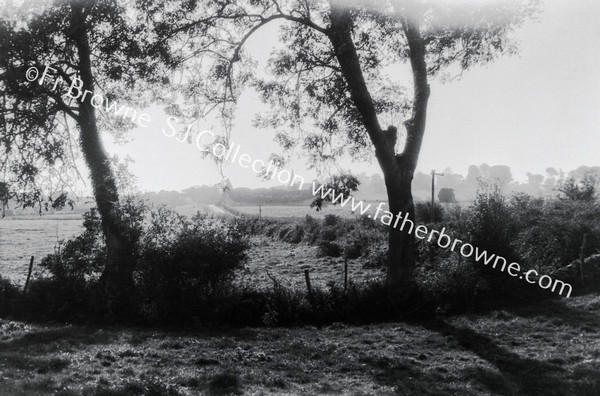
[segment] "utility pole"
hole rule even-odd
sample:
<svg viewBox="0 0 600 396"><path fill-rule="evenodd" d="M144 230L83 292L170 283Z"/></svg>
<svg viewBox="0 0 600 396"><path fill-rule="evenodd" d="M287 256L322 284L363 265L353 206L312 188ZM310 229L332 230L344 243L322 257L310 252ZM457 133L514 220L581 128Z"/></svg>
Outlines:
<svg viewBox="0 0 600 396"><path fill-rule="evenodd" d="M435 184L435 176L444 176L444 174L442 173L435 173L435 170L432 170L431 173L431 221L433 224L434 220L434 206L435 198L434 194Z"/></svg>

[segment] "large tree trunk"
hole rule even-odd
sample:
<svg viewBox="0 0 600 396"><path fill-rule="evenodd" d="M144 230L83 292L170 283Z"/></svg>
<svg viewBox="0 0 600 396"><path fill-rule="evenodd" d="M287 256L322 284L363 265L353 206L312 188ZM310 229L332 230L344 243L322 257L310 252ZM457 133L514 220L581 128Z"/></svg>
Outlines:
<svg viewBox="0 0 600 396"><path fill-rule="evenodd" d="M402 171L398 166L398 172L391 176L385 178L388 196L390 211L394 214L402 213L403 217L398 224L398 227L389 227L388 264L386 278L386 285L389 291L411 288L414 282L413 274L415 263L414 232L409 234L410 227L410 223L406 223L403 230L399 230L406 216L414 223L415 215L411 186L413 175L410 171Z"/></svg>
<svg viewBox="0 0 600 396"><path fill-rule="evenodd" d="M114 313L118 309L126 308L133 286L133 271L132 248L119 208L119 198L116 180L97 128L95 109L91 104L89 93L84 101L79 101L79 114L80 142L85 161L89 169L94 195L101 221L106 244L107 262L101 277L101 282L108 299L108 308ZM83 84L82 91L87 90L93 93L94 84L91 63L91 54L84 12L82 4L76 2L72 4L73 9L71 37L75 42L79 58L79 71Z"/></svg>
<svg viewBox="0 0 600 396"><path fill-rule="evenodd" d="M414 205L412 196L411 185L417 163L425 128L426 115L429 93L424 43L420 34L418 21L403 19L403 25L409 48L410 58L414 82L414 99L412 117L405 122L407 137L404 149L401 154L395 154L395 146L397 139L397 128L392 126L384 130L380 126L374 104L365 81L356 48L352 39L352 15L343 0L330 0L331 10L331 27L327 33L333 47L343 75L348 85L352 99L360 114L362 123L366 129L375 148L375 154L384 175L390 209L393 214L401 213L414 223ZM390 227L389 232L388 261L386 284L389 292L395 294L402 289L411 288L414 283L413 273L415 265L414 244L414 234L408 232L411 227L407 224L404 229Z"/></svg>

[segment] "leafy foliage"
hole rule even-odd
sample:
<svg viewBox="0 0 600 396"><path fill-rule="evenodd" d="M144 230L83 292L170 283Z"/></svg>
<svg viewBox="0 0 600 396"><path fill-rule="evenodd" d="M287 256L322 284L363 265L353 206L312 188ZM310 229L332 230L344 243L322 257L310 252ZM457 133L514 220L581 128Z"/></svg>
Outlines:
<svg viewBox="0 0 600 396"><path fill-rule="evenodd" d="M353 192L357 191L360 184L360 182L357 177L349 173L342 173L337 175L332 176L328 182L323 185L323 191L331 190L331 193L324 198L320 195L316 195L310 205L311 208L316 208L317 212L321 210L325 201L331 202L342 193L344 199L348 199ZM341 203L338 201L333 203L336 204Z"/></svg>
<svg viewBox="0 0 600 396"><path fill-rule="evenodd" d="M567 265L579 258L583 254L584 258L596 253L600 250L600 207L598 203L586 201L562 200L549 200L540 205L533 203L533 198L524 203L522 201L515 215L528 221L523 225L522 230L515 239L514 245L525 262L539 271L549 272ZM584 249L582 253L581 249L582 245ZM584 237L586 241L584 246Z"/></svg>
<svg viewBox="0 0 600 396"><path fill-rule="evenodd" d="M421 222L426 223L438 222L442 222L444 219L444 210L441 204L435 203L433 207L433 214L434 218L432 218L432 212L431 210L432 206L431 202L417 202L415 205L415 212L417 220Z"/></svg>
<svg viewBox="0 0 600 396"><path fill-rule="evenodd" d="M109 0L94 1L57 1L42 5L37 2L27 2L19 6L9 3L0 22L0 51L3 55L0 60L0 83L3 99L0 120L0 169L10 184L13 198L26 207L41 207L46 203L58 208L74 197L66 197L66 192L73 192L77 182L81 177L75 166L81 158L79 151L80 143L74 130L81 128L79 115L81 110L77 103L66 103L64 97L75 78L81 79L81 59L74 41L77 29L83 28L89 40L93 58L92 72L96 80L96 92L111 103L134 105L143 105L149 97L135 90L146 82L159 83L158 75L162 65L170 63L162 43L149 43L150 36L138 22L127 17L125 8L117 2ZM132 126L130 122L107 111L97 120L101 128L120 136ZM84 12L85 26L74 26L75 8ZM26 80L26 71L31 67L37 68L39 79L34 81ZM41 81L46 65L54 69Z"/></svg>
<svg viewBox="0 0 600 396"><path fill-rule="evenodd" d="M595 175L588 173L580 180L578 180L573 177L568 178L561 183L556 189L564 195L564 199L575 201L588 201L586 202L594 201L596 197L598 183L599 181Z"/></svg>
<svg viewBox="0 0 600 396"><path fill-rule="evenodd" d="M198 214L188 219L166 208L159 208L152 216L143 238L140 264L136 272L141 294L148 300L149 316L163 319L180 317L184 311L194 310L194 305L202 304L203 301L216 298L227 292L235 270L240 268L246 258L245 252L248 248L247 236L242 232L243 224L236 221L228 223L221 219Z"/></svg>

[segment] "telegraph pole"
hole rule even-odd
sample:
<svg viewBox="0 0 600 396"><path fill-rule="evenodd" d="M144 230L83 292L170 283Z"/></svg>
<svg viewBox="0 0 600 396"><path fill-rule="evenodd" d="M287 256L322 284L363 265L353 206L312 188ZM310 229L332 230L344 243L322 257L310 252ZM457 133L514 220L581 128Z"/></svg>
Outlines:
<svg viewBox="0 0 600 396"><path fill-rule="evenodd" d="M434 205L435 199L434 195L435 183L435 176L444 176L444 174L442 173L435 173L435 170L432 170L431 173L431 221L433 224L434 220Z"/></svg>

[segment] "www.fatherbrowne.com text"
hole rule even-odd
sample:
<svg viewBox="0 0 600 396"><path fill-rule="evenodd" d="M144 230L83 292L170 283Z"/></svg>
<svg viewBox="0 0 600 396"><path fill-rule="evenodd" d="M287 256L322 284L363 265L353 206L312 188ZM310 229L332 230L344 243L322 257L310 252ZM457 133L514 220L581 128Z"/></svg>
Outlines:
<svg viewBox="0 0 600 396"><path fill-rule="evenodd" d="M572 290L572 285L544 274L538 278L538 272L532 269L523 272L519 263L515 262L508 263L504 257L489 253L459 239L453 238L445 232L445 227L440 230L430 230L424 225L415 226L414 222L410 220L407 213L400 212L394 214L381 208L386 204L382 202L377 205L375 215L367 217L377 220L381 212L383 214L378 220L383 224L404 231L406 226L406 231L410 234L414 233L415 237L436 244L440 247L456 251L466 258L474 257L477 262L481 262L486 266L493 262L491 266L495 269L500 265L499 270L502 272L506 271L510 276L519 278L533 284L537 283L542 289L548 289L561 295L566 291L566 297L570 297ZM362 216L370 210L372 204L366 204L362 201L356 202L353 197L344 197L344 193L336 194L333 189L326 189L322 184L318 186L313 182L312 192L314 196L319 196L323 199L329 198L333 204L338 203L343 207L351 202L350 206L353 212L359 211ZM556 290L560 285L560 290Z"/></svg>

